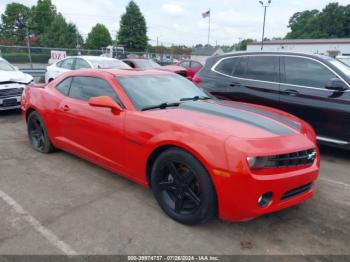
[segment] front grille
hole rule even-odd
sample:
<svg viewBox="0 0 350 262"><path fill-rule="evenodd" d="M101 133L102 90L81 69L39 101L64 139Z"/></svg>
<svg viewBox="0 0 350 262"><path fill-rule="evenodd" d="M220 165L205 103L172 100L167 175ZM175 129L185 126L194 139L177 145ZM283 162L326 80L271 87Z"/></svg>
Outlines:
<svg viewBox="0 0 350 262"><path fill-rule="evenodd" d="M10 89L4 89L0 90L0 99L2 99L12 97L21 96L23 91L23 88L12 88Z"/></svg>
<svg viewBox="0 0 350 262"><path fill-rule="evenodd" d="M313 184L311 183L308 184L297 188L296 188L286 192L282 197L281 200L286 200L301 194L307 192L311 189Z"/></svg>
<svg viewBox="0 0 350 262"><path fill-rule="evenodd" d="M297 152L287 154L283 154L274 156L268 158L268 162L271 163L271 167L281 168L282 167L293 167L309 165L313 164L316 158L316 153L315 149L308 149L310 150L305 150Z"/></svg>
<svg viewBox="0 0 350 262"><path fill-rule="evenodd" d="M187 71L183 71L185 70L176 72L178 74L184 77L187 77Z"/></svg>

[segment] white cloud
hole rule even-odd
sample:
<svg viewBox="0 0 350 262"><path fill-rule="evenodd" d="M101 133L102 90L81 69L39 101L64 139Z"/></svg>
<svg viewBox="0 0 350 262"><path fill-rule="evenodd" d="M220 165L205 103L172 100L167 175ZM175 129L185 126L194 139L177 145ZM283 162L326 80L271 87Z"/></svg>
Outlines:
<svg viewBox="0 0 350 262"><path fill-rule="evenodd" d="M208 18L202 19L201 14L211 8L211 43L225 44L230 45L242 38L260 39L262 31L263 10L257 0L203 0L199 1L179 0L135 0L139 6L146 19L148 28L148 37L156 42L157 36L166 46L172 43L190 45L207 42ZM97 22L107 26L114 38L118 29L121 14L125 12L125 7L130 0L92 0L88 1L84 0L52 0L58 10L70 21L75 23L81 33L85 36ZM265 34L268 38L285 36L288 31L287 27L289 18L296 12L305 10L316 9L322 10L329 2L338 2L343 5L349 4L349 0L273 0L267 11L266 30ZM6 4L13 2L14 0L0 0L0 15L5 9ZM34 5L38 0L15 0L29 6Z"/></svg>
<svg viewBox="0 0 350 262"><path fill-rule="evenodd" d="M181 4L177 3L166 3L161 6L162 11L163 11L168 14L177 16L179 15L183 15L185 13L184 10L184 9Z"/></svg>

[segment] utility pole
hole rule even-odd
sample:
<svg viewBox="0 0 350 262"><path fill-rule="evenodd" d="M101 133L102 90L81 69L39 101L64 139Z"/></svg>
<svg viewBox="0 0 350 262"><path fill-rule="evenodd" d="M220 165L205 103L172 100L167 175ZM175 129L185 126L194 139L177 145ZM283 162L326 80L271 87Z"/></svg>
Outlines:
<svg viewBox="0 0 350 262"><path fill-rule="evenodd" d="M211 9L209 9L209 18L208 33L208 47L210 44L210 36L211 22Z"/></svg>
<svg viewBox="0 0 350 262"><path fill-rule="evenodd" d="M268 2L266 5L263 1L259 1L259 2L262 6L264 8L264 12L263 27L262 37L261 46L261 50L263 50L264 45L265 31L266 17L267 7L269 7L271 3L271 0L268 0Z"/></svg>
<svg viewBox="0 0 350 262"><path fill-rule="evenodd" d="M31 55L30 40L28 25L28 21L26 24L26 41L27 39L26 43L27 43L28 56L30 64L30 68L32 69L33 67Z"/></svg>

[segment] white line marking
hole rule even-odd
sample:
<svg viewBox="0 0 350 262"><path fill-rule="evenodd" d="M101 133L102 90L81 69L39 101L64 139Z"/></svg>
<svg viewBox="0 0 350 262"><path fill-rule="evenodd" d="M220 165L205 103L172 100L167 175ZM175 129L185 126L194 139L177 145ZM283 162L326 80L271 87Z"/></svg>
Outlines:
<svg viewBox="0 0 350 262"><path fill-rule="evenodd" d="M346 187L350 187L350 184L348 184L338 181L324 178L320 178L320 180L323 180L330 183L341 185Z"/></svg>
<svg viewBox="0 0 350 262"><path fill-rule="evenodd" d="M2 198L7 204L13 208L13 210L32 226L33 226L36 231L37 231L44 237L54 246L61 250L64 254L69 255L78 255L78 253L74 250L67 244L61 240L51 231L40 223L37 219L32 216L20 205L12 198L4 192L0 190L0 198Z"/></svg>

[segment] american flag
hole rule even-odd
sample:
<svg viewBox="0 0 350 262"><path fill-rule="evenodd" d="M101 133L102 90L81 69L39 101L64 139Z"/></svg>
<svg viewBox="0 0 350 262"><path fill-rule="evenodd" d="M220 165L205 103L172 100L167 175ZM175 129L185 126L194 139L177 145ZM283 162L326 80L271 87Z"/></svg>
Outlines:
<svg viewBox="0 0 350 262"><path fill-rule="evenodd" d="M207 11L203 13L202 12L202 17L205 18L210 16L210 10Z"/></svg>

